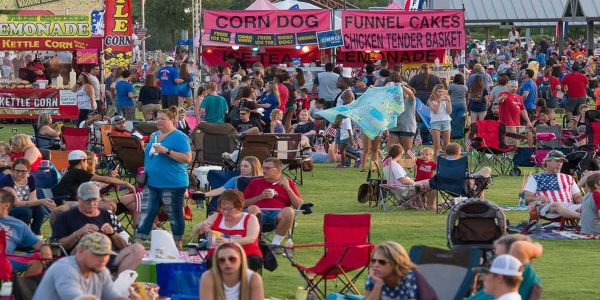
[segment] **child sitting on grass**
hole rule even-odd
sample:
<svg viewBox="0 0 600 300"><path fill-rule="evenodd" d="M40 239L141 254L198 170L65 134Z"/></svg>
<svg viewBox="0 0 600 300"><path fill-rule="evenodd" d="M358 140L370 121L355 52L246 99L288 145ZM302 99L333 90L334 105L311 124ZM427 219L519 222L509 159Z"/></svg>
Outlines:
<svg viewBox="0 0 600 300"><path fill-rule="evenodd" d="M582 201L581 214L581 231L583 234L594 235L600 235L600 173L594 173L587 178L586 185L589 190L585 195Z"/></svg>

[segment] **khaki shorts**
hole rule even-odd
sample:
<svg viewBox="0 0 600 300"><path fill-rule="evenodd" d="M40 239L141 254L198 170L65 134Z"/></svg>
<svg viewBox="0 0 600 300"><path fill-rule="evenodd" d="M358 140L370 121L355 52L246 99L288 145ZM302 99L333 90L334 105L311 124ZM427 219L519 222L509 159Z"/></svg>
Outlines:
<svg viewBox="0 0 600 300"><path fill-rule="evenodd" d="M521 140L506 136L505 137L505 144L508 146L518 146ZM508 133L519 133L519 130L520 126L506 126L505 128L505 132Z"/></svg>
<svg viewBox="0 0 600 300"><path fill-rule="evenodd" d="M148 121L149 120L153 120L156 112L162 109L162 108L161 104L148 104L146 105L142 105L141 109L142 115L143 113L144 120Z"/></svg>

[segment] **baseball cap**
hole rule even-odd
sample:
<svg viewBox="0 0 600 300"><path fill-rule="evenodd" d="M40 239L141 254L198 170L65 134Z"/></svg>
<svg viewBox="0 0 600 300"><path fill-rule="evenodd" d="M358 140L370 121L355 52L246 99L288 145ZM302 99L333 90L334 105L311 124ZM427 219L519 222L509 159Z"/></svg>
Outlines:
<svg viewBox="0 0 600 300"><path fill-rule="evenodd" d="M549 152L548 152L545 158L544 157L544 162L548 161L549 160L562 160L565 162L567 162L567 160L565 156L561 151L557 150L553 150Z"/></svg>
<svg viewBox="0 0 600 300"><path fill-rule="evenodd" d="M118 255L112 249L112 245L111 241L109 237L101 233L97 232L92 232L85 235L79 242L78 246L91 252L97 255Z"/></svg>
<svg viewBox="0 0 600 300"><path fill-rule="evenodd" d="M174 63L175 61L176 60L172 57L167 57L166 60L167 63Z"/></svg>
<svg viewBox="0 0 600 300"><path fill-rule="evenodd" d="M89 200L100 199L100 195L98 187L93 183L91 182L85 182L80 185L77 191L77 196L83 200L85 201Z"/></svg>
<svg viewBox="0 0 600 300"><path fill-rule="evenodd" d="M508 82L508 86L511 87L518 87L518 81L514 80L512 80Z"/></svg>
<svg viewBox="0 0 600 300"><path fill-rule="evenodd" d="M126 119L122 116L118 115L114 115L116 116L113 116L111 120L111 124L114 124L126 121Z"/></svg>
<svg viewBox="0 0 600 300"><path fill-rule="evenodd" d="M242 77L242 75L238 74L236 74L232 76L232 80L233 79L240 81L241 81Z"/></svg>
<svg viewBox="0 0 600 300"><path fill-rule="evenodd" d="M500 255L496 257L493 261L489 271L491 273L508 276L520 276L523 274L520 270L522 263L518 259L513 256L504 254L506 255Z"/></svg>
<svg viewBox="0 0 600 300"><path fill-rule="evenodd" d="M87 159L87 156L85 152L81 150L72 150L68 155L68 160L71 161L82 160Z"/></svg>

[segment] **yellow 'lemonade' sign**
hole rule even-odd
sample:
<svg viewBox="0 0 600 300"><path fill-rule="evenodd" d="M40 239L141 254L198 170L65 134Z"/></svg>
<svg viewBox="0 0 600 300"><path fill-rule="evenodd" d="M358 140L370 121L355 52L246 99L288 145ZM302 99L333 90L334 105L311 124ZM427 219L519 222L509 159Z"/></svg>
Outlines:
<svg viewBox="0 0 600 300"><path fill-rule="evenodd" d="M0 15L0 37L11 37L28 38L51 37L74 38L82 38L91 36L91 19L90 15L45 15L41 16L27 15Z"/></svg>

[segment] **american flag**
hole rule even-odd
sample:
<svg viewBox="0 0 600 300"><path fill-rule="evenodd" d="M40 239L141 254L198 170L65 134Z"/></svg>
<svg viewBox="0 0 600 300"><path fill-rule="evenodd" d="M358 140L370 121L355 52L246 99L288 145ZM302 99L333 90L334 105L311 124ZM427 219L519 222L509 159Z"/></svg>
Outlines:
<svg viewBox="0 0 600 300"><path fill-rule="evenodd" d="M472 142L471 139L467 138L465 140L465 147L467 152L471 152L473 150L472 146Z"/></svg>
<svg viewBox="0 0 600 300"><path fill-rule="evenodd" d="M537 182L537 187L536 196L544 196L549 199L551 203L558 202L572 203L572 195L571 188L574 182L573 177L569 175L561 173L557 174L553 174L545 172L535 175L533 175L533 179Z"/></svg>
<svg viewBox="0 0 600 300"><path fill-rule="evenodd" d="M410 148L407 152L407 154L410 158L414 160L416 157L416 153L411 149Z"/></svg>
<svg viewBox="0 0 600 300"><path fill-rule="evenodd" d="M418 146L422 144L422 139L420 134L417 134L417 135L414 140L413 144L415 145L413 146Z"/></svg>

